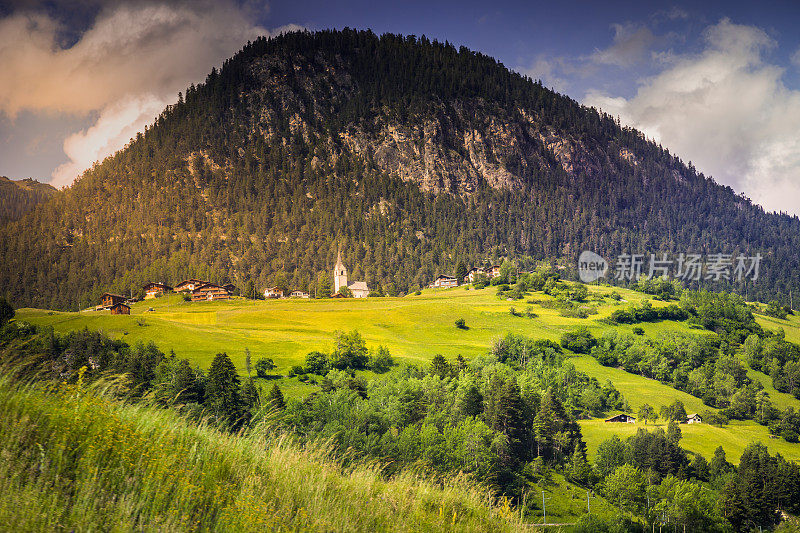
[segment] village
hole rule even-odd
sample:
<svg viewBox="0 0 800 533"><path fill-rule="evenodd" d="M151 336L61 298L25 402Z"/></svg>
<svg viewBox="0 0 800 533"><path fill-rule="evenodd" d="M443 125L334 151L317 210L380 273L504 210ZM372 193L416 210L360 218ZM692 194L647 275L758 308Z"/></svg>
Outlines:
<svg viewBox="0 0 800 533"><path fill-rule="evenodd" d="M202 279L191 278L183 280L173 287L163 282L149 282L143 286L143 297L126 296L108 292L101 295L99 304L92 309L96 311L109 311L114 315L130 315L130 305L142 299L146 300L159 297L172 292L185 294L187 301L198 302L230 299L236 294L236 287L230 283L221 285ZM347 298L365 298L370 296L370 289L365 281L356 281L348 282L348 271L341 258L340 250L332 272L333 282L333 292L328 295L315 294L314 297ZM501 265L493 265L485 267L475 267L470 269L462 279L448 275L439 275L427 288L442 289L456 287L465 282L474 283L482 279L489 280L500 275ZM272 299L293 298L308 299L312 297L311 293L299 289L288 291L276 286L265 288L263 294L264 299Z"/></svg>

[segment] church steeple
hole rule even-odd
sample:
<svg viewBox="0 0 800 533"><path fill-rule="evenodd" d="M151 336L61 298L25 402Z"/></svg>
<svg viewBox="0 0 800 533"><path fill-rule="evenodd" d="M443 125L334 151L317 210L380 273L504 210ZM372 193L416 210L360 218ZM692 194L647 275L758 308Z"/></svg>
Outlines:
<svg viewBox="0 0 800 533"><path fill-rule="evenodd" d="M339 247L337 254L337 261L334 267L333 273L334 283L334 292L338 293L341 287L348 287L347 278L347 270L342 261L341 256L341 250Z"/></svg>

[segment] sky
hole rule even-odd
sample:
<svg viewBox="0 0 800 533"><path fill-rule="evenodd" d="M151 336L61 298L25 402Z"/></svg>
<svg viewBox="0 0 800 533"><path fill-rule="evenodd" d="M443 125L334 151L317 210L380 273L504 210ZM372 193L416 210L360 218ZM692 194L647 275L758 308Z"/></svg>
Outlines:
<svg viewBox="0 0 800 533"><path fill-rule="evenodd" d="M257 36L304 28L309 30L349 27L383 32L422 35L480 51L582 103L615 115L703 172L770 210L800 215L800 30L800 1L620 2L399 1L269 0L62 0L0 0L0 174L16 179L31 177L64 188L94 163L121 149L190 84L203 81L208 72Z"/></svg>

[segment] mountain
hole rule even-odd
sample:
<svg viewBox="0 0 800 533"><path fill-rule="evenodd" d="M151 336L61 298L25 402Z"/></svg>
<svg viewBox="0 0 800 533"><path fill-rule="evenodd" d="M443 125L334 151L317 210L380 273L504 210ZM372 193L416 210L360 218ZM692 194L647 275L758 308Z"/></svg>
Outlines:
<svg viewBox="0 0 800 533"><path fill-rule="evenodd" d="M191 86L127 147L89 170L62 194L0 230L0 282L16 305L68 308L90 304L105 290L127 293L149 280L177 281L190 276L237 284L247 295L276 283L302 289L328 285L338 246L353 279L362 279L388 293L406 292L431 281L437 274L453 272L457 263L476 264L511 256L524 268L543 258L574 265L580 251L590 249L610 259L621 253L693 252L764 255L758 282L719 284L715 287L746 291L751 298L788 300L789 290L800 288L800 218L770 214L645 138L643 134L505 68L494 59L469 50L421 38L346 30L291 33L250 43L198 86Z"/></svg>
<svg viewBox="0 0 800 533"><path fill-rule="evenodd" d="M39 182L30 178L21 180L12 180L4 176L0 176L0 224L20 218L38 204L54 196L59 191L50 185Z"/></svg>

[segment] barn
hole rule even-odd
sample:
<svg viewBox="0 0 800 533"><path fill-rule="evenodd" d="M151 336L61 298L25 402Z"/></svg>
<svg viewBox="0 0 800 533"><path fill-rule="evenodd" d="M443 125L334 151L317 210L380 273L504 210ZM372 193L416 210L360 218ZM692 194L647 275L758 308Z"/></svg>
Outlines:
<svg viewBox="0 0 800 533"><path fill-rule="evenodd" d="M626 423L635 424L636 418L628 414L622 413L605 420L605 422Z"/></svg>
<svg viewBox="0 0 800 533"><path fill-rule="evenodd" d="M111 315L130 315L130 307L123 303L118 303L110 308Z"/></svg>

